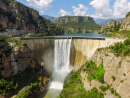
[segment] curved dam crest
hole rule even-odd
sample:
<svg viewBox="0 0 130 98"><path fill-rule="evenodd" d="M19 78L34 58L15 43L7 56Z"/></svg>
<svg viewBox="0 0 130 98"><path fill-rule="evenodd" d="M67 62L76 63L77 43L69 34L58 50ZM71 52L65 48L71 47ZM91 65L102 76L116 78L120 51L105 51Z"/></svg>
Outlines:
<svg viewBox="0 0 130 98"><path fill-rule="evenodd" d="M70 56L70 65L74 66L74 71L77 71L88 59L89 61L97 49L98 48L108 47L108 46L112 45L117 42L121 42L122 40L122 42L126 39L122 39L106 38L94 38L90 37L88 38L86 37L85 39L79 38L71 38L72 40L71 39ZM44 62L45 64L45 69L49 72L47 73L52 73L54 66L53 67L54 63L54 59L55 55L54 57L55 40L65 40L63 39L56 39L52 38L52 39L50 38L46 39L48 38L43 39L45 38L33 38L35 39L31 38L30 39L28 38L23 38L25 39L21 39L21 41L26 43L28 47L32 50L34 54L36 59L37 59L39 63Z"/></svg>

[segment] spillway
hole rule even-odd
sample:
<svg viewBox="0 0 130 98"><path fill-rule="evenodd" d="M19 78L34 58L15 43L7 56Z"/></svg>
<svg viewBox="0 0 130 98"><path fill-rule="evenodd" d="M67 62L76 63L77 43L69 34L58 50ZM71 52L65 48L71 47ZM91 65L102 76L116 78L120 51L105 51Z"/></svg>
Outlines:
<svg viewBox="0 0 130 98"><path fill-rule="evenodd" d="M70 53L71 43L71 39L58 39L60 40L55 40L54 55L54 61L53 76L49 86L49 90L46 96L44 97L47 98L57 98L57 97L60 93L63 88L63 83L66 76L71 72L72 68L72 66L70 66Z"/></svg>

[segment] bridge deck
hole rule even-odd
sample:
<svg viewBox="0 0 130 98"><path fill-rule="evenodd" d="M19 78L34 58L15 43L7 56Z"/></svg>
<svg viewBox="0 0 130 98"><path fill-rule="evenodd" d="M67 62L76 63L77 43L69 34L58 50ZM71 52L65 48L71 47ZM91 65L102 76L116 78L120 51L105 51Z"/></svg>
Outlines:
<svg viewBox="0 0 130 98"><path fill-rule="evenodd" d="M24 38L20 38L20 40L26 40L39 39L86 39L99 40L105 40L105 37L91 37L77 36L50 36L48 37L32 37Z"/></svg>

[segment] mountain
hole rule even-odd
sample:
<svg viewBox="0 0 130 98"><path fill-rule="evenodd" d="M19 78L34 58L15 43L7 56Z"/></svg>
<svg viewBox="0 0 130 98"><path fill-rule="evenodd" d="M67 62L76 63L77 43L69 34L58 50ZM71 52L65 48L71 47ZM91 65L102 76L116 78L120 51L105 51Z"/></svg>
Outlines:
<svg viewBox="0 0 130 98"><path fill-rule="evenodd" d="M95 23L95 22L92 17L82 16L62 16L64 17L59 17L54 19L53 23L54 23L58 26L62 28L63 28L65 33L82 33L95 32L101 29L101 26Z"/></svg>
<svg viewBox="0 0 130 98"><path fill-rule="evenodd" d="M52 23L48 20L39 15L38 11L37 11L22 4L21 3L14 0L0 0L0 30L7 29L3 31L7 31L12 29L23 30L27 31L27 34L29 30L30 31L33 33L35 32L38 33L43 33L49 35L63 34L64 33L62 29L58 27L53 23ZM15 32L14 34L11 30L9 34L11 34L15 36L16 33L18 35L19 33L16 32L21 32L19 31L13 31ZM2 32L1 34L3 34ZM8 36L7 34L6 36Z"/></svg>
<svg viewBox="0 0 130 98"><path fill-rule="evenodd" d="M42 15L44 18L49 20L52 21L56 18L51 16L46 15Z"/></svg>
<svg viewBox="0 0 130 98"><path fill-rule="evenodd" d="M106 24L110 21L112 20L116 20L119 21L124 19L125 18L121 18L117 19L106 19L108 20L103 19L99 19L95 20L96 23L101 25L105 25Z"/></svg>

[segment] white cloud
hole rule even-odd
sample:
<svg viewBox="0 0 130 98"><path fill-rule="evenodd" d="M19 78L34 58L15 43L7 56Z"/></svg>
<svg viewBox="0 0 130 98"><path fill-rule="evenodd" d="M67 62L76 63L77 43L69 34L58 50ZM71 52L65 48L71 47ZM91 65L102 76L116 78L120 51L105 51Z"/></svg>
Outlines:
<svg viewBox="0 0 130 98"><path fill-rule="evenodd" d="M130 12L130 2L129 2L126 0L116 0L116 1L113 7L114 7L114 11L113 16L117 18L124 18L126 15L129 10Z"/></svg>
<svg viewBox="0 0 130 98"><path fill-rule="evenodd" d="M60 10L59 15L60 13L62 17L63 16L70 15L72 13L70 12L66 12L65 10L61 9Z"/></svg>
<svg viewBox="0 0 130 98"><path fill-rule="evenodd" d="M34 7L40 10L41 13L44 13L44 10L46 10L50 7L52 7L51 4L53 1L54 0L28 0L26 1L30 4L29 5Z"/></svg>
<svg viewBox="0 0 130 98"><path fill-rule="evenodd" d="M80 4L78 5L79 7L72 6L75 16L85 16L85 15L87 12L87 7L83 6L85 5Z"/></svg>
<svg viewBox="0 0 130 98"><path fill-rule="evenodd" d="M111 0L94 0L90 2L90 5L94 6L92 7L95 8L95 14L94 15L90 15L91 17L96 18L102 18L106 19L111 18L124 18L128 11L130 11L130 2L127 1L129 0L116 0L116 1L113 6L114 9L112 9L114 10L110 9L110 3L109 5L110 1Z"/></svg>
<svg viewBox="0 0 130 98"><path fill-rule="evenodd" d="M44 11L42 10L40 10L41 14L44 14Z"/></svg>
<svg viewBox="0 0 130 98"><path fill-rule="evenodd" d="M111 17L112 13L112 11L109 7L109 1L111 0L92 0L94 1L90 2L90 5L94 6L92 7L95 8L95 14L91 16L95 18L100 18L98 17L102 18L106 18Z"/></svg>

